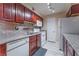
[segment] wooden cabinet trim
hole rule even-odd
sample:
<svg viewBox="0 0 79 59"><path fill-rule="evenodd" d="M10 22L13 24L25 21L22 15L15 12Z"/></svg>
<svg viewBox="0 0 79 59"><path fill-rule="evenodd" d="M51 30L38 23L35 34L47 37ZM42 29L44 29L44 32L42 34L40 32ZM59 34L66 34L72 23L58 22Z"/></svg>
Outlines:
<svg viewBox="0 0 79 59"><path fill-rule="evenodd" d="M1 44L0 47L0 56L6 56L7 55L6 48L7 50L6 46L6 42L5 44Z"/></svg>

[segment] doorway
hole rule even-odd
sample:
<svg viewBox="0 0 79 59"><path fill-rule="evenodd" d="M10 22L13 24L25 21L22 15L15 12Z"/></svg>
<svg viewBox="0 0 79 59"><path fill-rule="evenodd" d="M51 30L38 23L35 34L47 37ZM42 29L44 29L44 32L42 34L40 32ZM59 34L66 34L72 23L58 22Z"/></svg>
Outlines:
<svg viewBox="0 0 79 59"><path fill-rule="evenodd" d="M58 20L56 18L50 17L52 18L48 18L47 23L47 40L51 42L56 42L57 40L57 31L58 27L57 29L58 25Z"/></svg>

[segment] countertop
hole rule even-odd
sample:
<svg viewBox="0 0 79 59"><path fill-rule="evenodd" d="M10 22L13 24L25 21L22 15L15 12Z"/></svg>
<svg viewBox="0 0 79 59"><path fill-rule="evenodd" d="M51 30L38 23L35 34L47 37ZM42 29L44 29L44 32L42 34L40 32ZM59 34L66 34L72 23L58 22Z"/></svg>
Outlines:
<svg viewBox="0 0 79 59"><path fill-rule="evenodd" d="M64 34L64 36L69 43L78 55L79 55L79 34Z"/></svg>
<svg viewBox="0 0 79 59"><path fill-rule="evenodd" d="M24 33L25 34L19 34L11 36L4 36L0 37L0 44L8 43L8 42L20 39L25 38L29 38L29 36L38 35L36 34L41 34L41 32L36 32L38 33L28 34L28 35Z"/></svg>

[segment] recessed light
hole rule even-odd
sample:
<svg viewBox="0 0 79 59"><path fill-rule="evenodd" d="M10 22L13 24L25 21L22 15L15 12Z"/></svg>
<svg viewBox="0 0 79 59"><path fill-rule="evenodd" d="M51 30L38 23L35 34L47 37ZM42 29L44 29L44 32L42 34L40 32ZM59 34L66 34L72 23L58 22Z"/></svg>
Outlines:
<svg viewBox="0 0 79 59"><path fill-rule="evenodd" d="M47 7L50 9L50 6Z"/></svg>

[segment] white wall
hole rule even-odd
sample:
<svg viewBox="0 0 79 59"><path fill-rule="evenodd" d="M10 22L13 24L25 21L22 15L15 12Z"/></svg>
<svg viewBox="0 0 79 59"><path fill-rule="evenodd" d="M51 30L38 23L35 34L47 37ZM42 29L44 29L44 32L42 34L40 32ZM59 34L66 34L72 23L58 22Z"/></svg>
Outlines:
<svg viewBox="0 0 79 59"><path fill-rule="evenodd" d="M0 31L3 30L3 31L8 30L15 30L16 23L4 21L0 20Z"/></svg>
<svg viewBox="0 0 79 59"><path fill-rule="evenodd" d="M42 31L43 30L47 30L47 39L48 41L52 41L56 42L57 40L57 36L56 38L57 32L58 21L57 18L52 17L48 16L50 17L46 17L43 22L44 22L43 25Z"/></svg>
<svg viewBox="0 0 79 59"><path fill-rule="evenodd" d="M47 20L49 19L45 18L43 20L43 25L42 30L47 30Z"/></svg>
<svg viewBox="0 0 79 59"><path fill-rule="evenodd" d="M64 50L62 49L63 45L62 47L63 43L63 39L62 41L63 36L62 38L63 33L68 33L75 34L79 34L79 17L69 17L67 18L60 18L59 21L60 25L59 23L60 26L58 27L60 28L59 31L60 35L59 33L60 38L59 36L60 40L60 49Z"/></svg>
<svg viewBox="0 0 79 59"><path fill-rule="evenodd" d="M62 18L61 21L61 27L62 33L79 33L79 17L70 17L68 18Z"/></svg>

